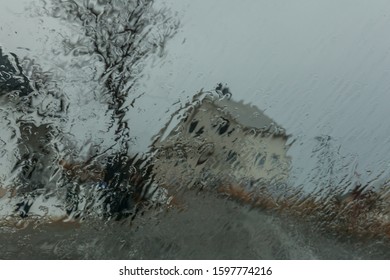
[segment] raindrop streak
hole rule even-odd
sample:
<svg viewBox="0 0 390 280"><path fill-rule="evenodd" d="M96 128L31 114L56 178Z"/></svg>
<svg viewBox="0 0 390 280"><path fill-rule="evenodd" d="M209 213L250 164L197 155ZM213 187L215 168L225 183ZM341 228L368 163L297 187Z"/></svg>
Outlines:
<svg viewBox="0 0 390 280"><path fill-rule="evenodd" d="M181 28L179 18L168 8L160 8L151 0L142 1L130 0L71 1L54 0L30 7L32 16L42 16L59 22L71 30L45 50L49 59L30 56L21 57L0 47L0 116L2 120L0 140L0 258L43 259L151 259L189 258L244 259L389 258L390 223L388 217L389 201L388 182L376 189L371 182L361 183L356 161L342 156L336 140L325 134L313 138L312 156L317 164L311 167L307 185L313 186L309 193L306 186L295 186L291 179L292 159L287 151L299 141L257 107L238 100L228 83L216 81L213 89L194 92L186 99L172 102L171 110L150 117L152 123L164 118L168 120L150 140L133 132L134 112L140 113L147 104L148 93L141 90L147 66L165 58L169 43ZM147 150L140 152L134 149L134 141L151 141ZM351 175L340 176L337 168L349 168ZM19 48L30 52L30 48Z"/></svg>

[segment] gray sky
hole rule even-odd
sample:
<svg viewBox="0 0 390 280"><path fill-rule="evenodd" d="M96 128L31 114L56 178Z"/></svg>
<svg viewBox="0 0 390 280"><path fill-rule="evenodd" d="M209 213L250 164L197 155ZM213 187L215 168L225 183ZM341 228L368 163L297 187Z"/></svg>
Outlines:
<svg viewBox="0 0 390 280"><path fill-rule="evenodd" d="M150 138L157 132L179 105L172 106L174 102L186 103L200 88L211 89L219 82L227 83L233 93L233 98L256 105L287 130L295 141L289 152L293 160L293 182L310 188L329 179L326 175L319 181L312 177L322 177L321 172L312 168L318 164L319 153L312 153L318 143L317 136L330 135L333 154L336 177L350 176L350 181L357 180L368 181L383 171L382 180L390 178L390 123L387 119L390 100L390 35L390 3L385 0L275 0L243 0L239 1L215 0L211 1L201 0L166 0L158 3L167 6L178 12L182 26L177 36L168 42L165 58L150 59L139 91L147 93L137 101L135 110L129 113L132 130L136 137L134 149L144 150L150 142ZM15 21L20 10L13 1L5 1L13 13L6 9L0 9L0 44L13 51L17 47L29 47L38 58L42 46L61 29L53 21L44 21L49 25L46 29L39 25L39 19L26 19L20 23ZM72 131L82 139L87 137L82 128L75 125ZM10 31L17 30L18 35Z"/></svg>
<svg viewBox="0 0 390 280"><path fill-rule="evenodd" d="M172 103L177 98L184 100L201 88L212 88L218 82L227 82L233 93L233 98L246 101L258 106L287 130L296 141L289 152L293 157L295 182L309 185L308 179L317 173L312 170L317 161L312 152L318 142L315 138L322 135L330 135L335 153L333 157L338 161L333 165L339 179L348 173L352 180L368 181L384 170L383 179L389 179L390 123L387 119L390 101L390 37L387 33L390 28L390 5L389 1L341 0L280 0L276 1L258 0L230 1L219 0L207 1L182 1L166 0L167 5L176 8L182 18L182 31L168 44L166 62L161 66L155 66L150 72L151 82L144 85L151 95L169 97Z"/></svg>

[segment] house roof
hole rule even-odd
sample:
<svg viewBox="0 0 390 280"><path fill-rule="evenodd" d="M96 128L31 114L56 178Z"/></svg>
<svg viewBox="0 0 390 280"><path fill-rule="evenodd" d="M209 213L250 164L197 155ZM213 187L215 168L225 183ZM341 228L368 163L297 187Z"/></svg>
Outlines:
<svg viewBox="0 0 390 280"><path fill-rule="evenodd" d="M254 129L258 131L266 133L267 135L271 134L275 136L286 137L285 130L277 124L262 111L257 106L246 104L242 101L236 101L229 98L222 98L213 92L205 92L201 91L193 97L191 102L189 102L172 114L170 119L155 137L154 143L162 141L176 129L182 122L186 120L188 116L203 110L207 110L206 106L212 106L218 111L232 119L239 124L242 125L244 130Z"/></svg>
<svg viewBox="0 0 390 280"><path fill-rule="evenodd" d="M261 110L256 106L249 104L245 104L243 100L237 102L231 99L222 98L224 99L217 99L213 101L214 105L224 110L228 114L235 120L242 125L249 128L262 129L267 128L272 125L277 126L275 122L270 118Z"/></svg>

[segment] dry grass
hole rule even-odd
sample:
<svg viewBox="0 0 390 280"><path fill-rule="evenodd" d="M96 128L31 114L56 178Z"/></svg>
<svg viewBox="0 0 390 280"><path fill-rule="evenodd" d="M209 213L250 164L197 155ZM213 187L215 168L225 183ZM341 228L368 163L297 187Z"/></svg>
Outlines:
<svg viewBox="0 0 390 280"><path fill-rule="evenodd" d="M297 195L289 197L276 198L267 192L266 188L249 191L247 187L229 181L219 183L217 186L202 188L209 190L216 190L217 194L223 198L233 199L240 203L253 206L252 207L289 215L296 217L302 220L308 221L325 230L330 230L338 234L352 235L362 237L383 237L390 238L390 220L389 209L390 211L389 199L384 195L372 192L363 192L358 188L346 195L342 197L335 195L329 195L321 198L315 197L307 197L303 199L301 195ZM88 181L98 181L104 179L104 169L91 166L87 167L82 164L72 164L61 160L60 164L63 168L63 172L70 178L80 183ZM166 205L170 208L182 209L186 209L186 203L182 200L174 187L162 185L168 190L168 197ZM6 195L7 190L0 187L0 198ZM144 179L136 177L136 180L132 177L132 181L141 181Z"/></svg>
<svg viewBox="0 0 390 280"><path fill-rule="evenodd" d="M390 221L388 212L390 208L386 198L377 193L371 192L363 192L361 189L357 188L348 194L341 197L334 195L325 196L321 198L315 197L305 197L304 200L300 194L290 197L276 198L267 192L266 188L254 191L249 191L246 187L239 184L226 181L213 188L206 187L207 190L215 189L219 195L226 198L233 199L239 202L256 208L273 211L293 216L310 222L314 222L318 227L333 231L342 234L361 236L374 237L372 236L390 238ZM86 172L82 165L62 165L67 174L82 181L89 180L100 180L104 175L104 171L90 172ZM180 197L173 186L162 186L168 190L169 196L167 204L168 208L185 209L186 207L185 202Z"/></svg>
<svg viewBox="0 0 390 280"><path fill-rule="evenodd" d="M91 165L87 165L84 163L79 163L69 162L64 160L60 160L59 163L65 175L73 180L77 181L81 183L92 181L95 182L102 180L104 177L104 170L105 169L100 166Z"/></svg>
<svg viewBox="0 0 390 280"><path fill-rule="evenodd" d="M247 192L245 187L238 185L228 183L217 187L217 191L225 196L257 208L269 210L289 215L314 223L320 228L332 231L339 234L344 234L362 237L383 237L390 238L389 203L377 193L371 192L358 194L353 191L341 199L337 196L330 195L324 198L308 197L303 199L298 196L294 196L287 198L280 198L276 199L265 191L259 193Z"/></svg>

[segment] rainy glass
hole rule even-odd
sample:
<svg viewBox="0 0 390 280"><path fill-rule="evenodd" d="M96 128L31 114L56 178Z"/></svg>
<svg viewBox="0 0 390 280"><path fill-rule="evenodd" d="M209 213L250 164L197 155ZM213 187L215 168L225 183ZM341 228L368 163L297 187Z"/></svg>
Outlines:
<svg viewBox="0 0 390 280"><path fill-rule="evenodd" d="M365 1L327 0L266 1L262 0L232 1L75 0L5 1L0 6L0 259L390 259L390 207L390 126L387 121L390 84L390 40L387 32L390 28L390 4L385 0Z"/></svg>

